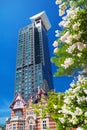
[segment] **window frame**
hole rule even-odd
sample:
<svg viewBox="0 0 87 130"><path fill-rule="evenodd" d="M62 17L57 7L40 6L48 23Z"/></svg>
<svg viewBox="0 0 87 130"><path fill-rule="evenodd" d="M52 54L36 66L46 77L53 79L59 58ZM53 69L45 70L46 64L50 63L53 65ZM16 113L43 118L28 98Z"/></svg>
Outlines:
<svg viewBox="0 0 87 130"><path fill-rule="evenodd" d="M12 130L16 130L16 124L14 122L12 125Z"/></svg>
<svg viewBox="0 0 87 130"><path fill-rule="evenodd" d="M47 128L47 121L45 120L42 121L42 126L43 130L46 130Z"/></svg>

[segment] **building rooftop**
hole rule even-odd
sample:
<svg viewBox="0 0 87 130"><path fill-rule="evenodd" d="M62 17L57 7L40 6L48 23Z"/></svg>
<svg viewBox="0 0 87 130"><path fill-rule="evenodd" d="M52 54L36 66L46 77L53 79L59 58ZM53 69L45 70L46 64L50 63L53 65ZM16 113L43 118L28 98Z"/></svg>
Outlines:
<svg viewBox="0 0 87 130"><path fill-rule="evenodd" d="M45 12L46 11L43 11L39 13L31 17L30 16L30 20L34 23L37 19L41 18L42 21L47 31L48 30L51 28L51 25L47 16Z"/></svg>

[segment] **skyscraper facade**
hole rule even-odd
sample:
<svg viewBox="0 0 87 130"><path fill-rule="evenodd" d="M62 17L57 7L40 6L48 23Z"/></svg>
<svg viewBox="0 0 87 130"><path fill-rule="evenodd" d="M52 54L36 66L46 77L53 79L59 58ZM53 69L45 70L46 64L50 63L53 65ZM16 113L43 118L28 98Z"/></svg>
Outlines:
<svg viewBox="0 0 87 130"><path fill-rule="evenodd" d="M44 11L30 18L32 22L33 23L19 30L18 39L17 57L16 66L15 86L15 94L18 93L20 93L24 99L27 99L29 96L30 95L37 92L38 91L38 87L41 88L42 88L46 91L53 89L53 82L52 78L51 65L50 61L48 43L47 36L47 32L50 28L51 26L49 21L45 12Z"/></svg>

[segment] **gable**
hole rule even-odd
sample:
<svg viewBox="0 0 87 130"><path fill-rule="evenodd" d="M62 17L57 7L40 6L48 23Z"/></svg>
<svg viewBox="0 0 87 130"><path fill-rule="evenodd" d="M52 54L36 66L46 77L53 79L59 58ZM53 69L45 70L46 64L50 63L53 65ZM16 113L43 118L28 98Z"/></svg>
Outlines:
<svg viewBox="0 0 87 130"><path fill-rule="evenodd" d="M19 109L24 108L24 103L19 99L15 101L17 102L14 103L13 109Z"/></svg>
<svg viewBox="0 0 87 130"><path fill-rule="evenodd" d="M17 94L14 99L11 105L10 106L11 109L20 109L24 108L26 103L25 102L22 98L20 94Z"/></svg>

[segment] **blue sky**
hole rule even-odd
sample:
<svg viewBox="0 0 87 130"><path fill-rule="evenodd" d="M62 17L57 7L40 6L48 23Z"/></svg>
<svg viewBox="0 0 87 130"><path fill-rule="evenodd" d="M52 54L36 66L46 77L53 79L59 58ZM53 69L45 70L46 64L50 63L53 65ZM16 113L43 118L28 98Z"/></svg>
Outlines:
<svg viewBox="0 0 87 130"><path fill-rule="evenodd" d="M61 19L62 18L58 17L58 8L55 4L55 0L0 0L0 124L3 124L5 121L6 117L9 117L10 115L10 111L9 106L12 101L13 101L14 93L14 83L15 75L16 57L17 48L18 36L18 30L23 27L31 23L30 19L29 21L29 17L30 17L44 10L45 10L46 13L50 21L52 26L50 30L48 32L48 36L50 53L50 57L52 57L53 53L53 49L52 44L54 40L56 40L55 34L55 30L59 29L58 26L58 24ZM55 77L57 78L53 78L54 84L55 89L59 92L63 92L67 89L69 88L69 83L71 82L71 78L65 77ZM53 63L52 66L52 70L53 74L56 70L56 68Z"/></svg>

